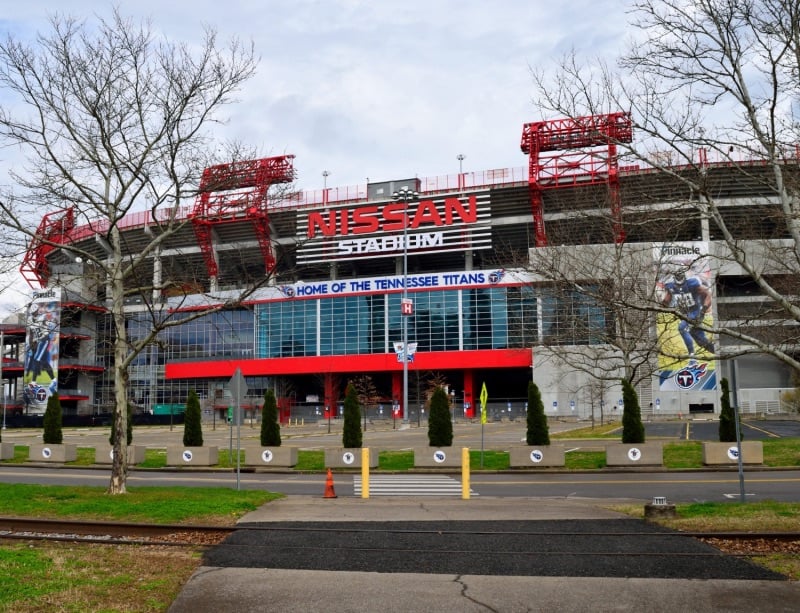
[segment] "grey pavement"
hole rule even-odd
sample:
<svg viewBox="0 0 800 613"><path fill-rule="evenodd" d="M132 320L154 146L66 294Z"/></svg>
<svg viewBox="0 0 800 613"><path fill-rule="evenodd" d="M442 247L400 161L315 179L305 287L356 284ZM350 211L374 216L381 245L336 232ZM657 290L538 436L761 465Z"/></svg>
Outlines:
<svg viewBox="0 0 800 613"><path fill-rule="evenodd" d="M254 568L200 566L168 611L172 613L215 611L259 612L268 611L338 612L359 611L409 612L536 611L683 611L797 611L800 600L800 583L770 580L692 579L609 577L533 576L501 576L481 574L426 574L415 572L392 573L347 571L296 570L270 567ZM398 521L421 522L480 521L495 522L515 520L542 521L542 526L553 520L599 521L631 520L607 507L621 501L566 498L431 498L389 497L373 498L292 496L267 504L242 518L240 523L269 525L290 522L326 522L335 527L337 522Z"/></svg>

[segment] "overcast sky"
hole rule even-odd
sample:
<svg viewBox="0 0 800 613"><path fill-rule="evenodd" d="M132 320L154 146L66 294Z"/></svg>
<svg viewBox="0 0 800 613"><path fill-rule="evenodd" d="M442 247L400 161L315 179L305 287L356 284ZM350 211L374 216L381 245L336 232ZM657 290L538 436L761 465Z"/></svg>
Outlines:
<svg viewBox="0 0 800 613"><path fill-rule="evenodd" d="M458 172L457 154L464 154L464 171L522 167L527 161L518 148L523 123L543 118L532 102L531 66L546 66L573 47L579 53L613 60L624 43L627 0L571 0L563 2L536 0L199 0L187 1L123 0L118 3L124 16L151 17L154 29L177 42L199 40L204 23L215 27L223 38L234 36L253 41L261 59L256 75L239 94L240 102L228 108L229 122L222 137L239 139L267 155L294 154L299 189L321 189L324 171L329 171L328 187L405 178L444 175ZM54 10L91 18L93 12L108 15L108 7L96 0L0 0L0 35L10 32L23 39L48 28L47 15ZM0 183L9 184L7 151L0 150Z"/></svg>

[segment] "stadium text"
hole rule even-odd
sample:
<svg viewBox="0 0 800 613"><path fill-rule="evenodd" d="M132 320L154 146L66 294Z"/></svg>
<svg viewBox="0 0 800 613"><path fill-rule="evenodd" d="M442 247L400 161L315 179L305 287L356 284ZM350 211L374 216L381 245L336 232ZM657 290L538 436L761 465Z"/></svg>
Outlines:
<svg viewBox="0 0 800 613"><path fill-rule="evenodd" d="M376 233L382 231L390 232L403 230L405 220L409 229L415 229L426 226L442 227L453 225L455 221L467 224L477 222L477 201L475 195L469 195L466 207L460 198L446 198L442 201L424 200L417 203L408 203L408 209L404 211L406 204L397 202L384 205L370 205L352 209L344 208L333 209L329 211L314 211L309 213L308 219L307 236L314 239L318 234L326 237Z"/></svg>

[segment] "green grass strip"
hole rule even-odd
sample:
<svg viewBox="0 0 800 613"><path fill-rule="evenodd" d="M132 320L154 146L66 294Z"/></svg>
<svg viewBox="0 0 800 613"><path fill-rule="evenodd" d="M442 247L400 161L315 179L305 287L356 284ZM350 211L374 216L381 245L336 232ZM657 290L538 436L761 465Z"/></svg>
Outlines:
<svg viewBox="0 0 800 613"><path fill-rule="evenodd" d="M225 488L179 487L143 487L129 488L126 495L109 496L102 487L13 484L0 484L0 515L66 519L75 518L119 521L165 523L220 523L233 523L237 518L269 501L284 497L280 494L256 490L237 490Z"/></svg>

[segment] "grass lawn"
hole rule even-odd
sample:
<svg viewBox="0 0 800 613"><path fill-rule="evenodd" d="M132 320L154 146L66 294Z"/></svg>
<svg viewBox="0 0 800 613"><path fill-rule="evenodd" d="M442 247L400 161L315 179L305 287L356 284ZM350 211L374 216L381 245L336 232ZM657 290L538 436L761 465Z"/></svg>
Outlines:
<svg viewBox="0 0 800 613"><path fill-rule="evenodd" d="M768 501L741 503L737 502L723 503L689 503L676 505L676 518L659 518L652 521L674 530L686 532L797 532L800 521L800 504ZM795 546L794 551L771 551L767 548L764 552L748 556L751 561L783 575L794 581L800 581L800 557ZM638 518L643 518L644 508L640 505L632 506L626 505L612 507L613 509Z"/></svg>
<svg viewBox="0 0 800 613"><path fill-rule="evenodd" d="M238 491L226 488L177 488L143 487L128 488L128 495L108 496L104 487L74 486L52 486L0 483L0 515L66 519L72 518L172 524L195 523L218 525L233 525L237 518L271 500L282 498L281 494L255 490Z"/></svg>
<svg viewBox="0 0 800 613"><path fill-rule="evenodd" d="M0 611L28 612L39 611L63 611L79 613L90 611L166 611L201 560L201 550L191 547L159 546L124 546L93 544L22 542L14 541L0 545ZM240 491L224 488L168 488L146 487L129 488L129 494L109 497L104 488L88 487L0 484L0 515L48 518L150 522L170 524L193 523L216 525L233 525L240 516L283 495L262 491Z"/></svg>

